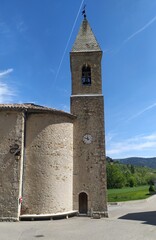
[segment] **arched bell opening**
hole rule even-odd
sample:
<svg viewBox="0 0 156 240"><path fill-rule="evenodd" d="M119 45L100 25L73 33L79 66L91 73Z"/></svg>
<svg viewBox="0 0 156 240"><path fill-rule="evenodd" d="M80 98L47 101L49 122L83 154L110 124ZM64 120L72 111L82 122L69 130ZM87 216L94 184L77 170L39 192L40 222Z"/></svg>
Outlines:
<svg viewBox="0 0 156 240"><path fill-rule="evenodd" d="M82 84L85 85L91 85L91 69L89 65L84 65L82 68Z"/></svg>

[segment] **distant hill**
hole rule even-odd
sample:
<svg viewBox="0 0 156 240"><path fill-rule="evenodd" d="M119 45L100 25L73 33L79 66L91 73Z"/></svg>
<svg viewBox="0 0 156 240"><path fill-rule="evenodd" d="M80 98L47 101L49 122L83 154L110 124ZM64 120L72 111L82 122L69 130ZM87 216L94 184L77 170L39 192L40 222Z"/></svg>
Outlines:
<svg viewBox="0 0 156 240"><path fill-rule="evenodd" d="M137 166L145 166L151 168L156 169L156 157L150 158L134 157L129 157L131 158L117 159L112 159L115 161L119 161L121 163L125 164L129 164Z"/></svg>

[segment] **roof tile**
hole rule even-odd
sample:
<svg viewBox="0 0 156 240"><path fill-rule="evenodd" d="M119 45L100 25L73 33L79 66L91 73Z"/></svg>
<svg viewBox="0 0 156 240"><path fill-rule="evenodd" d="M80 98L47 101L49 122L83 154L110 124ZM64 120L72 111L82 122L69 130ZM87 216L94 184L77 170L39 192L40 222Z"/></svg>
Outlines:
<svg viewBox="0 0 156 240"><path fill-rule="evenodd" d="M0 110L16 110L20 111L24 110L22 111L35 112L52 112L60 114L64 114L69 116L71 117L75 117L72 114L59 110L56 109L43 106L34 104L32 103L25 103L21 104L0 104Z"/></svg>

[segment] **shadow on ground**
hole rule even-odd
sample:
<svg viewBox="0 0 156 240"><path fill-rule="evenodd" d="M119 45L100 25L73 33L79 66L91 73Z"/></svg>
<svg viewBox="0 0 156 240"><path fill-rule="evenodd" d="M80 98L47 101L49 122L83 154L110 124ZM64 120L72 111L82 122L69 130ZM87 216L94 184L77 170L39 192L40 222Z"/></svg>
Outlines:
<svg viewBox="0 0 156 240"><path fill-rule="evenodd" d="M149 212L144 212L130 213L125 215L121 217L119 217L119 219L132 220L141 221L144 223L142 224L156 225L156 211L151 211Z"/></svg>

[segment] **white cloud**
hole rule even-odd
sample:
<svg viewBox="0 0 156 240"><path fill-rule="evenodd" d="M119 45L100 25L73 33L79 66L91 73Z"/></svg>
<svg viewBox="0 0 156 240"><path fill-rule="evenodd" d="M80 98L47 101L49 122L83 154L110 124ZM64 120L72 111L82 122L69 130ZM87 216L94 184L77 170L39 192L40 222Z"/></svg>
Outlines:
<svg viewBox="0 0 156 240"><path fill-rule="evenodd" d="M0 79L7 76L8 75L12 72L13 72L13 69L11 68L3 71L0 71Z"/></svg>
<svg viewBox="0 0 156 240"><path fill-rule="evenodd" d="M156 134L153 134L145 136L142 138L149 140L156 140Z"/></svg>
<svg viewBox="0 0 156 240"><path fill-rule="evenodd" d="M6 83L6 79L13 70L12 68L2 71L0 71L0 103L7 103L12 102L14 98L16 95L14 88L11 87L11 85L10 87L8 83Z"/></svg>
<svg viewBox="0 0 156 240"><path fill-rule="evenodd" d="M16 96L15 91L8 86L7 84L3 83L0 82L0 103L12 102L14 96Z"/></svg>
<svg viewBox="0 0 156 240"><path fill-rule="evenodd" d="M106 144L109 144L115 136L117 134L113 132L109 132L106 136Z"/></svg>
<svg viewBox="0 0 156 240"><path fill-rule="evenodd" d="M148 155L150 156L154 155L153 154L154 151L156 156L156 133L153 133L149 135L142 135L136 136L133 138L125 139L121 141L116 142L116 141L109 143L109 145L107 151L106 151L108 156L115 158L118 158L128 156L142 156L146 155L144 153L147 155L147 151L149 153Z"/></svg>
<svg viewBox="0 0 156 240"><path fill-rule="evenodd" d="M146 24L141 28L132 34L125 40L124 41L123 43L125 43L132 39L133 38L140 33L146 29L152 24L156 21L156 16L154 17Z"/></svg>
<svg viewBox="0 0 156 240"><path fill-rule="evenodd" d="M106 135L106 143L107 155L113 158L117 158L133 156L156 156L156 133L154 133L147 135L141 134L143 135L135 136L135 137L122 140L118 140L120 139L119 133L118 135L117 131L115 132L112 131ZM153 110L156 106L156 102L146 107L129 118L125 121L130 121L140 116L150 110Z"/></svg>

